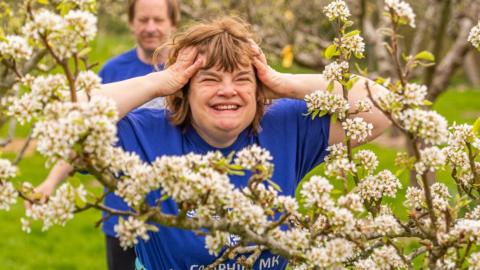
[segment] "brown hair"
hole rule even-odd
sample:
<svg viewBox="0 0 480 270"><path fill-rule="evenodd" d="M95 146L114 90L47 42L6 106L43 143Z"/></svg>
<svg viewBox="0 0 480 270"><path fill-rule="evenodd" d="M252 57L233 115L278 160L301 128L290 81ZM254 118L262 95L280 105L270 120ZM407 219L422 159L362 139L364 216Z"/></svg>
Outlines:
<svg viewBox="0 0 480 270"><path fill-rule="evenodd" d="M203 68L208 69L217 66L222 71L232 72L242 66L246 66L250 65L255 52L250 42L257 39L248 23L237 17L225 17L208 22L202 23L197 23L189 27L184 31L175 35L167 45L169 51L169 55L166 66L172 65L177 59L180 50L186 47L193 46L197 48L198 52L205 55L206 62ZM182 88L182 95L173 95L165 97L166 103L166 107L170 113L170 120L174 125L185 127L191 123L191 113L188 98L189 83ZM254 133L258 132L260 128L260 121L264 113L266 101L265 96L262 90L262 84L257 78L256 105L256 113L251 125ZM155 55L153 59L158 59Z"/></svg>
<svg viewBox="0 0 480 270"><path fill-rule="evenodd" d="M167 5L167 11L168 17L173 26L177 26L179 24L181 15L180 14L180 9L179 0L165 0L165 1ZM129 0L128 3L128 19L130 23L132 23L134 19L135 15L135 8L137 1L138 0Z"/></svg>

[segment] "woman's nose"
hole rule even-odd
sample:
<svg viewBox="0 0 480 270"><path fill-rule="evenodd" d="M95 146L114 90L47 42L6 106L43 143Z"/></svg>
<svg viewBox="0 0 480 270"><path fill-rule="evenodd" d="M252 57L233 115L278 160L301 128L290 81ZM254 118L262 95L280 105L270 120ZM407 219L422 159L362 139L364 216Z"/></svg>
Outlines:
<svg viewBox="0 0 480 270"><path fill-rule="evenodd" d="M220 89L218 90L218 94L221 95L228 97L230 97L234 96L238 94L234 87L233 83L224 83Z"/></svg>

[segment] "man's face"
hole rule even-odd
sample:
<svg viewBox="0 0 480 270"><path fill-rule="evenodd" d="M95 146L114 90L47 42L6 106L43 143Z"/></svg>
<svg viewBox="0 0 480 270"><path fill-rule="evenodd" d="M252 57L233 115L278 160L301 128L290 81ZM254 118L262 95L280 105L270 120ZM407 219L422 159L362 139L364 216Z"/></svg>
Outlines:
<svg viewBox="0 0 480 270"><path fill-rule="evenodd" d="M197 131L202 137L207 136L211 141L222 136L232 137L236 138L242 131L252 123L256 113L256 90L257 86L255 74L252 65L246 66L232 72L220 71L215 67L208 69L202 69L191 79L188 99L191 110L192 124Z"/></svg>
<svg viewBox="0 0 480 270"><path fill-rule="evenodd" d="M138 0L135 5L134 17L129 25L137 44L145 53L150 54L166 40L175 28L168 16L167 7L167 0Z"/></svg>

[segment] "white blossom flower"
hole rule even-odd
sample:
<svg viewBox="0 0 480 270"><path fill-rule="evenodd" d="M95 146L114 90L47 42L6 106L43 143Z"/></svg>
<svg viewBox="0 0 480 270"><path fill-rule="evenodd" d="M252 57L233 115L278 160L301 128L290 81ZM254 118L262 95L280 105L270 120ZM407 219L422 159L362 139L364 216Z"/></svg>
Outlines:
<svg viewBox="0 0 480 270"><path fill-rule="evenodd" d="M378 269L376 263L371 258L367 258L367 259L360 260L355 262L354 265L353 269L358 270L365 270Z"/></svg>
<svg viewBox="0 0 480 270"><path fill-rule="evenodd" d="M292 250L298 250L304 252L307 248L309 246L310 236L311 238L310 233L306 230L298 228L292 228L292 229L285 231L282 236L282 241L284 245L288 248Z"/></svg>
<svg viewBox="0 0 480 270"><path fill-rule="evenodd" d="M448 188L445 184L436 182L438 183L431 184L432 202L432 203L435 209L442 212L446 210L448 206L449 202L448 201L451 196L448 190Z"/></svg>
<svg viewBox="0 0 480 270"><path fill-rule="evenodd" d="M404 203L405 205L406 206L410 208L415 209L421 208L424 204L424 194L423 190L417 187L410 186L407 189L405 197L406 199Z"/></svg>
<svg viewBox="0 0 480 270"><path fill-rule="evenodd" d="M345 144L341 143L336 143L338 144L333 144L328 146L327 148L328 154L325 158L325 162L326 162L337 159L347 158L347 148Z"/></svg>
<svg viewBox="0 0 480 270"><path fill-rule="evenodd" d="M17 173L17 169L9 160L5 159L0 159L0 180L7 180L7 179L15 177Z"/></svg>
<svg viewBox="0 0 480 270"><path fill-rule="evenodd" d="M334 232L340 235L352 235L355 231L355 225L356 223L355 218L351 211L347 209L343 208L336 208L332 209L330 214L332 215L329 221L333 228Z"/></svg>
<svg viewBox="0 0 480 270"><path fill-rule="evenodd" d="M403 104L401 96L398 95L392 92L386 92L388 93L378 95L375 100L381 109L387 112L392 112L395 116L401 110L403 106L401 105Z"/></svg>
<svg viewBox="0 0 480 270"><path fill-rule="evenodd" d="M321 91L316 91L310 94L305 96L304 100L306 101L307 105L308 113L310 114L317 110L326 112L332 114L337 114L340 119L344 118L346 114L350 107L349 102L340 95L333 94L326 91L319 90Z"/></svg>
<svg viewBox="0 0 480 270"><path fill-rule="evenodd" d="M87 42L91 41L95 37L97 30L97 17L91 13L85 11L75 10L71 10L66 14L64 18L68 26L78 35Z"/></svg>
<svg viewBox="0 0 480 270"><path fill-rule="evenodd" d="M258 166L262 166L268 169L273 167L273 164L271 162L273 158L268 150L262 148L256 145L252 145L239 151L236 155L235 164L239 165L248 170L253 170Z"/></svg>
<svg viewBox="0 0 480 270"><path fill-rule="evenodd" d="M32 54L32 49L29 45L26 39L20 36L12 35L8 35L5 37L5 41L0 41L0 55L7 59L10 58L16 61L30 58Z"/></svg>
<svg viewBox="0 0 480 270"><path fill-rule="evenodd" d="M392 215L388 214L383 214L385 215L380 215L375 218L373 222L375 232L376 232L382 235L397 234L401 233L403 231L402 228L396 219Z"/></svg>
<svg viewBox="0 0 480 270"><path fill-rule="evenodd" d="M46 9L41 9L33 14L33 20L26 23L22 29L22 33L25 33L27 37L39 41L41 35L48 37L52 33L59 33L65 26L65 22L62 17Z"/></svg>
<svg viewBox="0 0 480 270"><path fill-rule="evenodd" d="M395 15L404 20L410 25L410 27L414 28L416 27L415 22L415 14L409 4L401 0L385 0L385 9L388 13L391 9L393 11Z"/></svg>
<svg viewBox="0 0 480 270"><path fill-rule="evenodd" d="M344 61L342 62L333 62L327 65L324 70L322 74L324 78L328 81L339 81L343 79L344 74L348 72L349 68L349 66L348 62Z"/></svg>
<svg viewBox="0 0 480 270"><path fill-rule="evenodd" d="M443 151L435 146L434 147L430 147L420 150L420 159L415 165L415 169L417 174L421 175L428 171L433 172L441 168L445 165L446 161L446 157Z"/></svg>
<svg viewBox="0 0 480 270"><path fill-rule="evenodd" d="M88 93L93 92L91 91L100 89L101 83L101 78L96 74L92 71L88 70L90 71L84 71L80 72L78 76L76 81L77 85L77 89L80 91L84 91Z"/></svg>
<svg viewBox="0 0 480 270"><path fill-rule="evenodd" d="M359 212L363 212L364 210L363 202L361 197L358 193L351 192L346 195L344 195L338 198L338 205L344 208L346 208L352 211Z"/></svg>
<svg viewBox="0 0 480 270"><path fill-rule="evenodd" d="M39 76L32 80L30 92L23 95L19 98L11 98L3 99L2 103L8 106L7 114L16 118L21 123L27 122L39 116L39 114L44 112L46 105L50 102L55 101L66 100L67 96L67 85L65 75L56 74L55 75Z"/></svg>
<svg viewBox="0 0 480 270"><path fill-rule="evenodd" d="M365 50L365 44L363 38L358 34L350 36L344 37L340 39L336 38L334 42L341 50L345 51L350 54L354 54L359 55L363 54Z"/></svg>
<svg viewBox="0 0 480 270"><path fill-rule="evenodd" d="M95 7L95 0L64 0L64 2L72 3L76 5L78 9L82 10L86 10L90 8L91 7Z"/></svg>
<svg viewBox="0 0 480 270"><path fill-rule="evenodd" d="M358 186L359 190L359 193L364 200L371 201L375 201L380 199L386 196L394 198L398 189L401 188L401 183L389 170L384 170L374 176L368 176L361 181Z"/></svg>
<svg viewBox="0 0 480 270"><path fill-rule="evenodd" d="M420 106L424 104L424 101L427 94L427 88L425 85L421 85L413 83L408 83L403 90L403 94L401 95L402 101L403 104L408 105L413 105Z"/></svg>
<svg viewBox="0 0 480 270"><path fill-rule="evenodd" d="M471 241L477 244L480 242L480 221L478 220L463 219L459 219L452 229L450 231L447 238L453 241L456 241L465 239L466 240Z"/></svg>
<svg viewBox="0 0 480 270"><path fill-rule="evenodd" d="M355 163L347 158L341 158L337 159L326 161L325 175L329 177L340 179L344 179L348 177L349 175L353 175L357 170L356 169Z"/></svg>
<svg viewBox="0 0 480 270"><path fill-rule="evenodd" d="M323 177L317 176L312 176L309 181L303 184L302 188L300 192L301 196L304 198L306 207L312 207L314 206L320 208L318 209L323 209L327 210L333 207L333 201L330 196L330 192L332 191L333 187L327 179Z"/></svg>
<svg viewBox="0 0 480 270"><path fill-rule="evenodd" d="M468 270L480 270L480 252L476 252L471 254L468 260L469 266Z"/></svg>
<svg viewBox="0 0 480 270"><path fill-rule="evenodd" d="M370 269L384 270L393 269L405 269L406 265L400 257L394 247L390 246L383 246L374 250L370 258L373 262L374 267ZM357 269L363 269L362 267Z"/></svg>
<svg viewBox="0 0 480 270"><path fill-rule="evenodd" d="M81 185L76 188L66 182L60 186L56 191L54 195L50 197L47 203L43 204L33 204L30 208L26 209L26 217L35 220L41 220L43 224L42 230L47 230L53 225L58 225L65 226L66 222L73 218L74 212L76 208L76 201L85 202L86 198L86 191L82 185Z"/></svg>
<svg viewBox="0 0 480 270"><path fill-rule="evenodd" d="M370 99L361 99L357 101L356 102L356 107L359 112L368 112L372 110L373 106L373 105Z"/></svg>
<svg viewBox="0 0 480 270"><path fill-rule="evenodd" d="M476 206L473 210L467 213L465 217L468 219L471 219L480 220L480 206Z"/></svg>
<svg viewBox="0 0 480 270"><path fill-rule="evenodd" d="M77 103L63 102L50 102L44 109L42 121L37 122L33 131L33 136L38 139L37 150L48 158L46 163L53 163L59 160L69 160L72 156L75 150L73 146L77 144L81 144L83 153L96 154L97 159L104 159L106 154L112 146L117 140L115 123L118 116L115 104L112 100L103 97L95 96L88 102Z"/></svg>
<svg viewBox="0 0 480 270"><path fill-rule="evenodd" d="M425 140L425 142L430 144L437 145L444 143L447 139L448 133L447 126L447 122L445 118L437 113L433 111L427 111L419 109L408 109L403 111L399 117L400 120L405 129L412 133L416 136Z"/></svg>
<svg viewBox="0 0 480 270"><path fill-rule="evenodd" d="M149 238L147 225L144 221L137 219L130 215L127 220L120 218L118 224L114 226L114 230L120 242L120 246L124 249L126 249L135 245L138 243L138 238L142 238L144 240L148 240Z"/></svg>
<svg viewBox="0 0 480 270"><path fill-rule="evenodd" d="M350 258L354 256L355 245L349 241L341 238L336 238L327 242L326 242L324 247L318 247L313 248L307 252L307 257L309 264L323 268L330 269L338 269L340 263L344 262Z"/></svg>
<svg viewBox="0 0 480 270"><path fill-rule="evenodd" d="M355 154L353 158L358 165L365 170L368 174L372 174L375 170L377 167L379 163L378 159L375 153L369 150L361 150Z"/></svg>
<svg viewBox="0 0 480 270"><path fill-rule="evenodd" d="M219 231L216 231L212 233L214 234L208 234L205 238L205 246L208 250L209 254L213 256L218 256L219 252L220 252L221 248L228 244L228 242L230 235L231 234Z"/></svg>
<svg viewBox="0 0 480 270"><path fill-rule="evenodd" d="M22 227L22 231L24 231L26 233L31 233L30 220L22 217L20 220Z"/></svg>
<svg viewBox="0 0 480 270"><path fill-rule="evenodd" d="M9 211L11 206L15 204L18 196L18 194L15 188L11 182L3 181L5 180L0 180L0 210L4 210Z"/></svg>
<svg viewBox="0 0 480 270"><path fill-rule="evenodd" d="M288 196L284 196L280 195L276 197L276 202L275 204L282 207L286 212L291 213L297 213L299 207L298 204L297 200L295 198Z"/></svg>
<svg viewBox="0 0 480 270"><path fill-rule="evenodd" d="M350 119L350 118L345 120L342 124L343 129L345 129L347 137L357 141L361 142L365 141L368 137L372 135L373 125L374 124L366 122L363 118L359 117L354 117L356 118Z"/></svg>
<svg viewBox="0 0 480 270"><path fill-rule="evenodd" d="M473 46L480 50L480 21L477 25L472 28L470 32L468 37L468 41L472 43Z"/></svg>
<svg viewBox="0 0 480 270"><path fill-rule="evenodd" d="M323 11L330 21L332 21L338 18L339 19L343 21L346 21L350 16L351 15L347 5L343 0L334 0L334 1L325 7L324 7Z"/></svg>

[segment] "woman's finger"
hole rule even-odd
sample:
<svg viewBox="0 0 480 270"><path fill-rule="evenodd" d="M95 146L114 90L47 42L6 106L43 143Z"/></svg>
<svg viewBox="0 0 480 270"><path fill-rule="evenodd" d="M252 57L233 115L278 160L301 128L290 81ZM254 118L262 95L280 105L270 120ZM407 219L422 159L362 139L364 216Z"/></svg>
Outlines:
<svg viewBox="0 0 480 270"><path fill-rule="evenodd" d="M196 61L185 70L185 76L190 79L197 71L203 67L204 63L204 56L200 55L194 60Z"/></svg>

